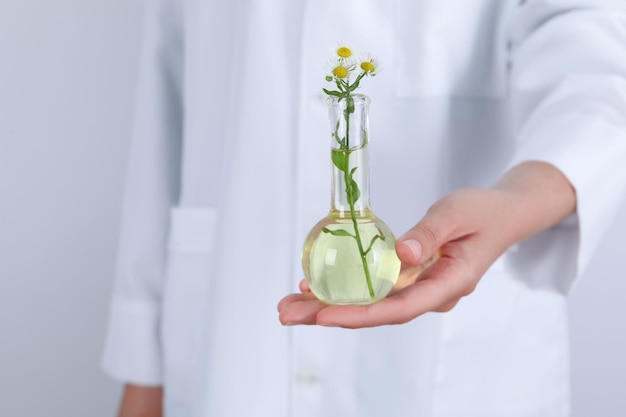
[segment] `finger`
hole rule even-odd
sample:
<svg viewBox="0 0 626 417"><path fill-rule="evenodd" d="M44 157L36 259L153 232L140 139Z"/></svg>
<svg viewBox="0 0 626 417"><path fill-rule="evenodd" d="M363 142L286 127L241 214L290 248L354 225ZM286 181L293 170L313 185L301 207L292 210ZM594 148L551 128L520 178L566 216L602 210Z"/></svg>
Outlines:
<svg viewBox="0 0 626 417"><path fill-rule="evenodd" d="M405 264L402 265L400 273L395 285L390 294L392 294L410 285L423 278L423 271L429 267L438 259L439 255L436 254L425 262L419 265L415 266L409 266Z"/></svg>
<svg viewBox="0 0 626 417"><path fill-rule="evenodd" d="M279 318L280 322L284 325L309 324L317 324L317 316L319 312L328 307L328 305L316 299L312 294L308 293L309 294L298 294L304 297L292 300L287 304L286 304L280 309Z"/></svg>
<svg viewBox="0 0 626 417"><path fill-rule="evenodd" d="M443 313L451 311L458 303L461 299L457 299L453 301L442 305L432 310L435 312L442 313Z"/></svg>
<svg viewBox="0 0 626 417"><path fill-rule="evenodd" d="M304 293L307 292L311 292L310 288L306 280L304 279L300 281L299 286L300 291Z"/></svg>
<svg viewBox="0 0 626 417"><path fill-rule="evenodd" d="M277 308L279 312L286 305L292 302L296 301L300 301L301 294L294 293L284 297L284 298L279 301ZM301 293L309 293L311 292L307 282L304 279L300 281L299 286Z"/></svg>
<svg viewBox="0 0 626 417"><path fill-rule="evenodd" d="M437 249L446 243L454 239L461 237L466 233L461 230L467 228L461 226L458 214L460 204L453 198L446 198L441 200L429 209L427 213L420 222L398 239L396 243L396 251L398 256L403 263L410 266L415 266L426 262L433 257L437 255Z"/></svg>
<svg viewBox="0 0 626 417"><path fill-rule="evenodd" d="M282 299L279 302L277 308L279 312L285 308L285 307L294 302L299 301L307 300L311 298L308 293L293 293L286 296Z"/></svg>
<svg viewBox="0 0 626 417"><path fill-rule="evenodd" d="M421 274L425 268L421 265L413 266L402 265L398 278L393 288L391 293L396 292L412 284L418 280Z"/></svg>
<svg viewBox="0 0 626 417"><path fill-rule="evenodd" d="M441 258L423 273L427 276L411 285L374 304L363 306L330 306L318 313L317 320L319 325L353 328L371 327L389 324L403 324L429 311L436 311L449 306L467 293L468 279L462 276L467 273L467 267L456 260L448 258Z"/></svg>
<svg viewBox="0 0 626 417"><path fill-rule="evenodd" d="M425 217L415 226L398 239L396 243L396 252L402 263L411 266L417 266L427 261L434 256L435 256L438 248L455 237L455 229L452 221L443 219L437 215Z"/></svg>

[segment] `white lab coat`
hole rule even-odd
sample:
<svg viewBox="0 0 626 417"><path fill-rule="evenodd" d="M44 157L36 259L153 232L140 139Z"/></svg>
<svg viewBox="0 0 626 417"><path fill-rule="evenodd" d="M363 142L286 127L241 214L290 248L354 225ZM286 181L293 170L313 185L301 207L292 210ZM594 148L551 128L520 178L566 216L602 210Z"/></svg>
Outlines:
<svg viewBox="0 0 626 417"><path fill-rule="evenodd" d="M136 117L116 283L104 360L105 371L126 382L165 385L166 417L377 417L559 417L569 415L568 340L565 299L626 192L626 6L623 0L406 0L386 1L148 0ZM302 275L298 254L306 233L329 210L329 125L321 91L330 45L344 39L377 54L386 67L378 77L364 80L361 92L371 95L371 192L374 211L400 235L415 223L429 206L452 188L490 185L508 166L529 159L548 161L563 171L577 190L578 214L512 249L486 273L475 292L448 314L428 314L406 325L354 331L313 327L284 328L279 324L275 306L282 296L295 290Z"/></svg>

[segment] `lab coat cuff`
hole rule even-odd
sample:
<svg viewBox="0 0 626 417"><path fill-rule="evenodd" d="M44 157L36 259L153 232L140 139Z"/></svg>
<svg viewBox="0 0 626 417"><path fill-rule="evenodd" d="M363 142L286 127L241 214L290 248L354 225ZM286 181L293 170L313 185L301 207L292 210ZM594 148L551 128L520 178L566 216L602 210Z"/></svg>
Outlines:
<svg viewBox="0 0 626 417"><path fill-rule="evenodd" d="M588 264L596 248L615 216L626 195L626 126L609 117L603 117L596 113L582 111L562 114L551 114L530 122L520 136L520 146L509 166L514 166L525 161L543 161L551 164L563 173L575 189L577 201L576 213L557 225L516 245L505 255L505 259L518 279L532 287L554 290L564 294L569 293Z"/></svg>
<svg viewBox="0 0 626 417"><path fill-rule="evenodd" d="M113 378L127 383L150 386L161 385L163 381L162 372L159 327L160 310L158 304L152 301L114 298L111 307L108 331L104 351L102 364L103 370Z"/></svg>

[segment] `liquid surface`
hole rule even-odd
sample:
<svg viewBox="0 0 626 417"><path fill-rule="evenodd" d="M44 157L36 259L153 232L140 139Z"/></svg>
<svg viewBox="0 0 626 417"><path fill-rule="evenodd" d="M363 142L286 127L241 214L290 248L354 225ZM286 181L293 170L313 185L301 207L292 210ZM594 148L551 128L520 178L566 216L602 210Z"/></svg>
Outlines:
<svg viewBox="0 0 626 417"><path fill-rule="evenodd" d="M372 286L375 296L371 296L368 285L362 259L356 239L351 236L339 236L323 231L324 228L337 233L338 229L355 236L354 224L350 218L327 217L317 224L306 239L302 255L303 268L309 286L318 299L331 304L368 304L384 298L392 289L398 278L401 265L395 251L395 237L389 228L379 219L372 215L358 218L357 222L363 250L367 250L376 235L382 235L385 239L376 238L365 258L367 262Z"/></svg>

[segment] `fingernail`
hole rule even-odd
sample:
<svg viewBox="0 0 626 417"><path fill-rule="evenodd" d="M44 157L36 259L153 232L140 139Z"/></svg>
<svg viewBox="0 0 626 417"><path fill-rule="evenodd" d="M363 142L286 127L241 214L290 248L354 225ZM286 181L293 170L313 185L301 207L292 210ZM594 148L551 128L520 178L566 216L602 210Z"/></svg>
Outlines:
<svg viewBox="0 0 626 417"><path fill-rule="evenodd" d="M419 259L422 253L422 247L420 243L416 240L414 239L409 239L407 240L401 241L401 243L407 246L411 251L415 257L415 259Z"/></svg>

